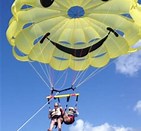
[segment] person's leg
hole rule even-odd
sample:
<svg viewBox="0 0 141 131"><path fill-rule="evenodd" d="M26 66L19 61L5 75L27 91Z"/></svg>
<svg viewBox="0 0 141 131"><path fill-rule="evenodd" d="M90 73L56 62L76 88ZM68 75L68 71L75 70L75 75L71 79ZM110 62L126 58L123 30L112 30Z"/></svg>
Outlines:
<svg viewBox="0 0 141 131"><path fill-rule="evenodd" d="M70 119L68 115L64 115L63 118L65 123L69 123L70 121Z"/></svg>
<svg viewBox="0 0 141 131"><path fill-rule="evenodd" d="M56 121L54 118L52 121L51 119L50 128L49 127L48 131L52 131L53 128Z"/></svg>
<svg viewBox="0 0 141 131"><path fill-rule="evenodd" d="M58 131L61 131L62 122L62 118L58 118L57 123L58 121Z"/></svg>

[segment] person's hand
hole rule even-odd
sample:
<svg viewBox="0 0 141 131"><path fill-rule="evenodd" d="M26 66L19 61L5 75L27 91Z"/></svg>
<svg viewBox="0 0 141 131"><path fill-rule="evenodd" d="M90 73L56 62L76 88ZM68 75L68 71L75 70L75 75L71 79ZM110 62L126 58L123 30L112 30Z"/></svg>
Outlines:
<svg viewBox="0 0 141 131"><path fill-rule="evenodd" d="M63 107L59 106L61 107L59 108L63 110Z"/></svg>

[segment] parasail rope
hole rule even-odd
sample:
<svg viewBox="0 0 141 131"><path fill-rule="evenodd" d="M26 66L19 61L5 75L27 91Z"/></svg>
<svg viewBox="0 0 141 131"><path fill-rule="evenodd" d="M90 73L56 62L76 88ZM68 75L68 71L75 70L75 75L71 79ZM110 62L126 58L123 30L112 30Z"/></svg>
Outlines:
<svg viewBox="0 0 141 131"><path fill-rule="evenodd" d="M68 72L65 77L65 79L61 87L63 88L66 83L68 76Z"/></svg>
<svg viewBox="0 0 141 131"><path fill-rule="evenodd" d="M94 71L87 77L85 78L87 79L85 79L79 83L76 87L76 88L80 86L91 78L95 76L95 75L108 67L109 66L106 66L100 69L98 69Z"/></svg>
<svg viewBox="0 0 141 131"><path fill-rule="evenodd" d="M80 86L85 82L89 80L89 79L93 77L98 73L102 71L111 65L116 59L114 60L109 64L108 65L103 67L104 68L97 69L91 73L91 74L86 77L86 79L85 79L79 83L76 87L76 88Z"/></svg>
<svg viewBox="0 0 141 131"><path fill-rule="evenodd" d="M29 122L41 111L48 105L49 105L50 101L52 101L54 99L52 98L47 102L40 108L38 108L40 109L36 111L27 121L22 124L23 125L16 130L19 131ZM59 93L58 91L55 95L55 96L59 94Z"/></svg>
<svg viewBox="0 0 141 131"><path fill-rule="evenodd" d="M50 77L49 72L46 65L45 64L45 69L44 69L42 64L40 62L39 64L40 66L43 71L43 72L48 80L50 84L51 88L52 86L53 85Z"/></svg>
<svg viewBox="0 0 141 131"><path fill-rule="evenodd" d="M46 103L37 111L24 123L21 127L16 130L19 131L29 122L37 115L40 111L48 105L48 102Z"/></svg>
<svg viewBox="0 0 141 131"><path fill-rule="evenodd" d="M62 74L60 78L59 76L59 78L55 84L54 86L56 86L58 83L62 78L65 74L66 72L67 74L67 70L65 70Z"/></svg>
<svg viewBox="0 0 141 131"><path fill-rule="evenodd" d="M83 79L84 78L86 73L87 73L88 69L88 67L84 72L83 70L81 75L80 73L80 79L78 83L80 83ZM78 80L78 79L77 78L77 80Z"/></svg>
<svg viewBox="0 0 141 131"><path fill-rule="evenodd" d="M51 87L53 87L54 83L54 72L50 66L48 66L48 70L50 78ZM46 63L45 65L47 66Z"/></svg>
<svg viewBox="0 0 141 131"><path fill-rule="evenodd" d="M46 85L48 87L50 88L48 89L51 89L49 85L48 84L40 74L33 65L29 62L30 66L33 68L36 73Z"/></svg>
<svg viewBox="0 0 141 131"><path fill-rule="evenodd" d="M29 64L33 69L36 73L41 79L45 84L48 88L49 87L50 90L50 86L49 85L44 79L39 72L38 70L37 72L37 70L33 65L32 63L28 61ZM21 55L23 55L22 51L21 53L20 51Z"/></svg>
<svg viewBox="0 0 141 131"><path fill-rule="evenodd" d="M79 71L74 79L74 81L72 83L73 86L77 81L88 69L87 69L83 71Z"/></svg>
<svg viewBox="0 0 141 131"><path fill-rule="evenodd" d="M52 83L53 80L52 79L49 71L51 70L49 69L50 67L45 64L43 65L45 65L45 69L47 73L48 77L48 81L49 81L52 88L53 85L53 81ZM40 64L42 65L41 62Z"/></svg>

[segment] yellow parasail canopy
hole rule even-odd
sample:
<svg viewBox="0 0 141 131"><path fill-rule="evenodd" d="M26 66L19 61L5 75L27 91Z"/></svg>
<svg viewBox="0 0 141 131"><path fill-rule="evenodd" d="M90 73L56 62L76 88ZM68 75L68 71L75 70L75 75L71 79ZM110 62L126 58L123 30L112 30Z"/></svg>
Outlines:
<svg viewBox="0 0 141 131"><path fill-rule="evenodd" d="M13 16L10 21L9 26L7 30L7 37L13 49L13 54L18 60L23 61L37 61L43 63L49 64L53 68L57 70L64 70L70 68L77 71L84 70L90 66L99 68L105 66L110 60L110 59L118 57L131 51L134 44L141 39L141 28L140 24L141 12L140 6L137 2L137 0L55 0L48 8L42 4L47 0L15 0L12 6L12 12ZM89 53L85 56L79 58L65 52L57 48L47 39L41 45L40 40L48 31L50 34L49 38L53 41L65 47L75 49L79 49L86 48L90 46L95 44L106 36L108 32L107 27L114 29L119 35L118 37L111 33L101 46L97 49Z"/></svg>

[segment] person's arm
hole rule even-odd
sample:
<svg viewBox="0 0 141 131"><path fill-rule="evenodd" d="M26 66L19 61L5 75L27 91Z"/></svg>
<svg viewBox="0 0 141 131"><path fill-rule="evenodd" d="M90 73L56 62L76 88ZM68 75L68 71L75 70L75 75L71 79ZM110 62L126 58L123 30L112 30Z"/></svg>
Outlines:
<svg viewBox="0 0 141 131"><path fill-rule="evenodd" d="M61 115L65 115L63 114L65 113L62 107L60 107Z"/></svg>
<svg viewBox="0 0 141 131"><path fill-rule="evenodd" d="M77 117L78 117L79 113L77 110L78 109L75 109L74 116Z"/></svg>
<svg viewBox="0 0 141 131"><path fill-rule="evenodd" d="M51 117L52 112L53 111L49 110L48 118L50 119Z"/></svg>

